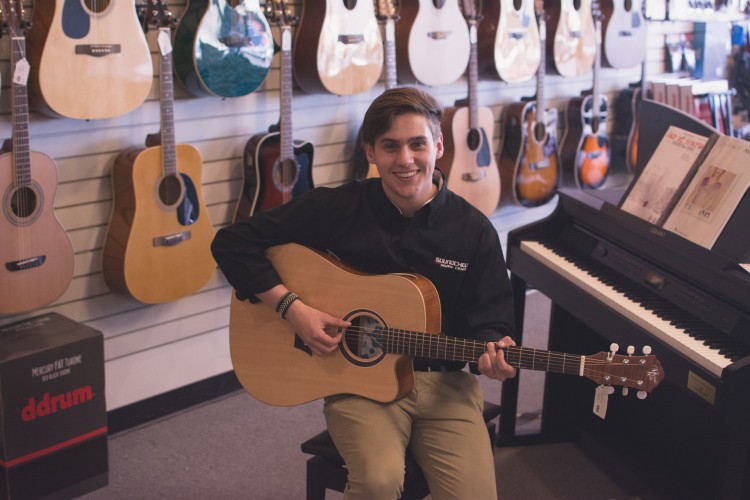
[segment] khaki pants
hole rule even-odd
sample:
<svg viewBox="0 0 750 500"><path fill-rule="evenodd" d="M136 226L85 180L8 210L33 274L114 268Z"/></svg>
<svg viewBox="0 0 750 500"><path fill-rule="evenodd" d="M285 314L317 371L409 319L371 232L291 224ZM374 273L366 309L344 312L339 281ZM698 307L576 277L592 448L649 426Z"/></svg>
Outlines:
<svg viewBox="0 0 750 500"><path fill-rule="evenodd" d="M425 474L433 500L497 500L495 470L491 444L482 413L483 399L481 388L474 375L466 372L449 372L415 372L415 385L413 391L405 397L395 402L384 404L356 396L340 395L326 398L324 410L328 429L348 468L348 484L344 495L347 500L362 499L373 500L398 498L403 489L405 453L407 446Z"/></svg>

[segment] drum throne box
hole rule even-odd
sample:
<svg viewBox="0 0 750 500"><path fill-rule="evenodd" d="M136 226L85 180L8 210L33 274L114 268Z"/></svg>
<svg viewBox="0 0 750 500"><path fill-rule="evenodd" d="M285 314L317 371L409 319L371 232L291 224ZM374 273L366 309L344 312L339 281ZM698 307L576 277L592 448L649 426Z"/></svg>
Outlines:
<svg viewBox="0 0 750 500"><path fill-rule="evenodd" d="M50 313L0 327L0 499L72 498L106 485L108 481L107 423L104 374L103 338L99 331L55 313Z"/></svg>

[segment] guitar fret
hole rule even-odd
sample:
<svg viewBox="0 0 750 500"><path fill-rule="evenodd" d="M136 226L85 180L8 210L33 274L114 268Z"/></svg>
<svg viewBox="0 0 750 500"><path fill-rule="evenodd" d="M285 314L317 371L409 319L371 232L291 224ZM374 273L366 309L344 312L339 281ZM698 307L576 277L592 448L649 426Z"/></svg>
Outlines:
<svg viewBox="0 0 750 500"><path fill-rule="evenodd" d="M281 87L280 85L281 99L280 132L280 161L287 160L294 160L292 129L292 100L293 96L292 75L291 31L288 26L283 26L281 35L282 39L281 62Z"/></svg>
<svg viewBox="0 0 750 500"><path fill-rule="evenodd" d="M478 77L478 59L477 36L477 21L473 19L469 20L470 38L471 42L470 49L469 78L468 77L469 91L469 126L470 130L477 130L479 122L478 113L477 85Z"/></svg>

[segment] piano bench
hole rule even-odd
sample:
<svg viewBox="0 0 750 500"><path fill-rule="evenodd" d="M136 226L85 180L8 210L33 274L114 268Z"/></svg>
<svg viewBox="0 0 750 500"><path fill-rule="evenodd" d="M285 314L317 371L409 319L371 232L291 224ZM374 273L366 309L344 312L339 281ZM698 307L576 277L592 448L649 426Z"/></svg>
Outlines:
<svg viewBox="0 0 750 500"><path fill-rule="evenodd" d="M301 444L301 449L304 453L314 455L307 460L307 477L306 500L324 500L326 488L343 493L347 482L347 469L332 440L328 431L325 430ZM401 500L421 500L429 494L429 489L423 473L411 454L407 450L404 483L404 489ZM494 420L500 415L500 405L485 401L483 413L492 445L494 446L496 430L496 424Z"/></svg>

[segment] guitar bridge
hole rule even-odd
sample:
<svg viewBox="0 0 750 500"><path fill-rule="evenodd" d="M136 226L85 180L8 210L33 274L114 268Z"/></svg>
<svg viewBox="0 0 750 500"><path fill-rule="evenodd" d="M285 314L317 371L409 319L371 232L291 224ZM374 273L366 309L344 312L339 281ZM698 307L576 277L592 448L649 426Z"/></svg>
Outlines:
<svg viewBox="0 0 750 500"><path fill-rule="evenodd" d="M189 230L169 235L155 237L152 241L154 247L165 246L174 246L178 244L191 238L191 233Z"/></svg>
<svg viewBox="0 0 750 500"><path fill-rule="evenodd" d="M117 54L121 52L121 44L82 44L80 45L76 45L75 49L75 53L81 55L87 55L95 57L103 57L112 54Z"/></svg>
<svg viewBox="0 0 750 500"><path fill-rule="evenodd" d="M357 34L355 35L339 35L338 41L347 45L351 44L355 44L364 43L365 39L363 34Z"/></svg>
<svg viewBox="0 0 750 500"><path fill-rule="evenodd" d="M450 31L431 31L433 32L428 32L427 36L435 40L441 40L445 39L449 37L451 33Z"/></svg>
<svg viewBox="0 0 750 500"><path fill-rule="evenodd" d="M461 177L463 181L472 182L477 182L482 180L486 177L486 173L483 169L482 171L467 173L463 174Z"/></svg>
<svg viewBox="0 0 750 500"><path fill-rule="evenodd" d="M44 263L46 259L46 255L42 255L34 257L5 263L5 266L8 271L12 272L24 270L39 267Z"/></svg>

